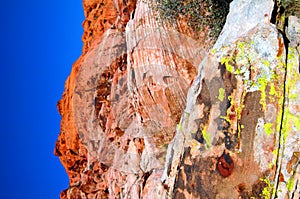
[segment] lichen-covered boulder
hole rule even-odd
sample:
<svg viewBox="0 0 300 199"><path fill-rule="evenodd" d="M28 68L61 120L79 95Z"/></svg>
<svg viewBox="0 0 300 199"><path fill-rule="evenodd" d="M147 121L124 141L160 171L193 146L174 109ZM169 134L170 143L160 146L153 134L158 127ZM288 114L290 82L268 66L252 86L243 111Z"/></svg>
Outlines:
<svg viewBox="0 0 300 199"><path fill-rule="evenodd" d="M286 49L288 44L284 37L270 21L273 5L273 1L233 1L223 30L214 47L200 65L198 75L188 92L187 105L177 129L173 142L169 145L165 170L162 180L169 188L166 192L166 196L171 195L175 198L270 198L284 198L299 194L299 187L297 187L299 172L299 114L298 105L300 98L298 91L299 65L299 55L297 49L299 45L299 32L294 28L300 24L295 17L289 25L288 31L292 40L290 47Z"/></svg>

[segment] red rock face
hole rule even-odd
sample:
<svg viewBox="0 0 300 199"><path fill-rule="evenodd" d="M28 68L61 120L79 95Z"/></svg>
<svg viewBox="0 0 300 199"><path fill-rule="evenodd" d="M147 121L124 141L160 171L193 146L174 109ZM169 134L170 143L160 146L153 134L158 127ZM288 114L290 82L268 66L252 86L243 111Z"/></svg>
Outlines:
<svg viewBox="0 0 300 199"><path fill-rule="evenodd" d="M86 57L86 53L97 45L101 41L101 37L106 30L110 28L116 28L123 29L128 21L128 13L134 9L136 1L128 1L123 4L115 2L119 4L117 5L111 1L102 1L87 0L83 1L84 11L86 18L83 24L84 29L83 40L84 44L82 56L74 63L71 73L65 84L65 90L62 99L58 102L57 107L62 117L60 134L58 138L54 152L60 159L69 176L70 182L70 187L61 193L61 198L81 198L82 195L88 195L92 192L97 192L98 198L105 197L107 196L107 188L104 175L104 178L101 174L107 171L107 167L99 163L94 165L93 172L89 171L85 171L87 167L88 154L87 147L82 144L82 140L79 138L74 116L73 106L72 97L73 99L76 77L83 61ZM96 175L95 179L91 178L92 175ZM117 20L119 18L122 20Z"/></svg>
<svg viewBox="0 0 300 199"><path fill-rule="evenodd" d="M84 41L83 54L84 54L88 51L90 47L92 47L99 42L93 42L98 40L102 36L105 31L109 29L113 29L124 30L126 25L130 18L130 13L132 13L135 8L136 4L136 0L128 0L124 1L118 0L113 1L107 0L83 0L84 14L86 18L83 23L84 33L82 37L83 43Z"/></svg>

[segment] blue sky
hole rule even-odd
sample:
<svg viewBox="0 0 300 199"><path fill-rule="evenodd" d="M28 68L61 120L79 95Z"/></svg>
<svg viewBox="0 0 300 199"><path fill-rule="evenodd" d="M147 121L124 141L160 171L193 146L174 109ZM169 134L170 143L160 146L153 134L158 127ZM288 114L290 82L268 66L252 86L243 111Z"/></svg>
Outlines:
<svg viewBox="0 0 300 199"><path fill-rule="evenodd" d="M61 97L64 87L64 83L71 70L72 64L77 60L81 53L82 45L81 38L83 30L81 24L84 19L82 4L82 0L17 0L15 1L2 1L0 8L1 29L0 33L1 43L1 69L0 76L1 96L0 100L1 110L0 130L1 134L0 148L1 161L0 168L1 172L0 181L1 198L20 199L52 199L59 198L60 191L68 187L68 178L58 158L52 154L59 131L60 116L56 108L56 103Z"/></svg>

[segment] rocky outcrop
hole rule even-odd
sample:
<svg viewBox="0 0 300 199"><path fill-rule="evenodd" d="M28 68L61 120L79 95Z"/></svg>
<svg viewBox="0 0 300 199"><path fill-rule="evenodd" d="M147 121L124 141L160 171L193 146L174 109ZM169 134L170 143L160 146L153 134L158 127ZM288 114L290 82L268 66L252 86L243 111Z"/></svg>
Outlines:
<svg viewBox="0 0 300 199"><path fill-rule="evenodd" d="M258 0L252 1L234 0L230 5L230 10L224 27L217 40L214 33L223 26L215 11L209 9L213 3L215 10L220 9L221 5L213 1L181 1L175 2L161 1L99 1L85 0L83 3L85 11L83 54L73 66L72 71L66 83L63 98L58 103L58 109L62 117L61 130L55 149L70 178L70 187L61 193L61 198L232 198L269 197L276 198L295 197L299 192L300 123L299 118L300 89L299 60L299 19L290 10L285 16L280 3L269 0ZM203 8L203 28L195 29L197 21L191 19L194 14L189 4ZM222 14L226 13L228 2L224 1ZM171 12L175 4L179 14ZM177 7L182 5L186 6L186 10ZM282 17L289 23L281 23ZM176 18L166 17L166 13Z"/></svg>
<svg viewBox="0 0 300 199"><path fill-rule="evenodd" d="M290 159L299 149L299 143L291 147L290 142L295 142L299 134L299 129L288 126L285 120L290 117L287 108L291 102L290 97L286 96L291 74L299 76L299 72L288 73L290 67L297 69L299 65L295 59L299 59L299 55L291 51L291 44L287 53L284 44L284 38L270 21L273 5L273 1L256 1L251 4L246 1L234 1L231 5L232 12L230 12L223 30L214 47L200 65L198 75L189 91L186 108L173 143L169 145L167 159L170 170L166 170L163 180L171 188L168 192L176 198L227 198L274 197L284 198L298 193L295 186L287 188L289 183L294 179L291 172L287 172L287 165L283 165L284 159ZM295 93L294 101L299 101L299 96ZM299 45L299 32L295 39ZM294 161L293 169L297 167L297 163ZM293 120L292 125L296 125L297 121ZM284 152L287 147L291 149ZM297 22L295 17L292 22ZM290 64L293 59L295 63ZM245 18L244 13L248 14Z"/></svg>

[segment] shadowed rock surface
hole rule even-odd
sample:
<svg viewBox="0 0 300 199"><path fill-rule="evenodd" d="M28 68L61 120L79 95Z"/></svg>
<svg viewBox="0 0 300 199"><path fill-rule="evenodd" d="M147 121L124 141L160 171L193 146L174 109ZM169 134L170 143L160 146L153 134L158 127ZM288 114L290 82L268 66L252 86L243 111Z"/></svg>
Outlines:
<svg viewBox="0 0 300 199"><path fill-rule="evenodd" d="M299 67L300 38L298 9L296 1L292 2L266 0L200 1L130 1L83 0L86 19L84 23L83 54L74 64L70 75L66 82L63 97L58 103L58 109L62 116L61 129L55 149L70 178L69 188L61 192L60 198L245 198L299 198L300 184L300 80ZM221 18L227 16L224 28ZM201 14L202 18L194 14Z"/></svg>

